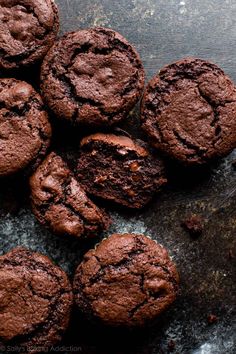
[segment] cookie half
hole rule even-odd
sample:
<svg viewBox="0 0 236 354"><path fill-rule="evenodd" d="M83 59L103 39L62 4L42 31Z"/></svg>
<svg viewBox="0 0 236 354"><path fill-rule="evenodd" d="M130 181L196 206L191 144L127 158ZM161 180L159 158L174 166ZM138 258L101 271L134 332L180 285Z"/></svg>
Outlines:
<svg viewBox="0 0 236 354"><path fill-rule="evenodd" d="M154 146L172 158L177 160L185 164L203 164L217 158L225 156L231 152L236 146L236 90L234 84L224 72L216 65L204 60L193 58L186 58L166 66L149 83L144 94L142 105L142 125L150 140Z"/></svg>
<svg viewBox="0 0 236 354"><path fill-rule="evenodd" d="M38 168L30 180L32 208L35 215L41 224L47 227L56 234L63 235L70 235L80 238L95 237L110 225L110 220L106 213L95 205L87 196L84 190L76 180L68 167L61 157L54 153L51 153Z"/></svg>
<svg viewBox="0 0 236 354"><path fill-rule="evenodd" d="M132 208L141 208L146 205L167 181L165 175L164 165L161 159L150 152L144 142L133 140L126 136L110 134L98 133L87 137L81 141L81 155L78 162L76 175L79 182L82 184L86 191L92 195Z"/></svg>
<svg viewBox="0 0 236 354"><path fill-rule="evenodd" d="M110 29L96 27L88 29L66 34L52 47L45 59L42 67L41 76L41 86L44 97L48 105L57 117L61 117L73 123L77 123L91 126L112 125L122 120L133 107L140 98L144 85L144 70L139 56L134 48L126 39L116 32Z"/></svg>
<svg viewBox="0 0 236 354"><path fill-rule="evenodd" d="M151 323L164 311L171 305L176 298L178 291L179 277L175 266L165 249L154 241L144 235L126 234L121 235L114 234L99 244L96 249L90 251L85 255L83 260L76 270L73 286L76 304L81 312L90 319L101 322L107 325L131 327L138 326L144 326Z"/></svg>

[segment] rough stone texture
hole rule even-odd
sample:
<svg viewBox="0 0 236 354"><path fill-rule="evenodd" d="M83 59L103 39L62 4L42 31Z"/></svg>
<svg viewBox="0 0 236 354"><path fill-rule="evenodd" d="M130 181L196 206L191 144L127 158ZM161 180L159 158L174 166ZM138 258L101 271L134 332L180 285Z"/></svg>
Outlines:
<svg viewBox="0 0 236 354"><path fill-rule="evenodd" d="M48 116L41 98L37 92L30 85L25 82L12 79L0 79L0 176L7 176L25 169L27 167L36 167L46 153L50 143L51 133L51 126L48 119Z"/></svg>
<svg viewBox="0 0 236 354"><path fill-rule="evenodd" d="M172 339L175 343L175 352L183 354L234 354L236 329L235 320L235 258L228 259L230 249L236 255L236 226L235 183L236 173L231 163L236 157L235 152L219 163L207 168L190 171L173 165L169 166L169 186L145 211L132 213L112 212L114 223L108 231L107 235L114 233L128 233L147 234L168 249L176 264L181 278L181 293L174 305L152 329L131 332L105 329L100 327L92 328L84 323L76 326L64 343L80 347L76 353L89 354L154 354L168 353L168 344ZM118 1L102 0L98 1L80 0L57 0L62 20L62 33L95 25L109 26L121 33L136 47L142 58L149 80L164 65L186 56L201 57L215 62L231 77L236 81L235 61L236 1L208 0L171 1L161 0L122 0ZM0 195L0 230L1 254L15 246L23 245L47 255L72 275L87 250L95 245L91 240L83 246L78 240L54 236L38 223L30 211L29 204L24 196L25 189L22 183L10 180L1 182ZM203 236L196 240L186 237L186 232L180 225L183 219L191 213L200 214L206 222ZM58 136L57 145L65 145L71 147L71 139L64 127ZM131 123L128 127L130 131L137 133L137 121L135 111L130 117ZM12 211L4 207L13 198L21 208ZM207 324L206 317L211 313L218 317L219 321L211 326ZM76 142L78 130L74 137Z"/></svg>
<svg viewBox="0 0 236 354"><path fill-rule="evenodd" d="M138 54L131 44L118 33L110 29L98 27L66 34L53 46L45 58L42 66L41 75L41 86L43 95L47 103L51 109L57 116L65 119L71 122L87 126L110 126L124 119L140 98L144 87L144 70Z"/></svg>
<svg viewBox="0 0 236 354"><path fill-rule="evenodd" d="M1 55L0 60L0 70L17 69L21 68L25 66L34 64L42 59L54 42L59 28L58 10L53 0L0 0L0 51Z"/></svg>
<svg viewBox="0 0 236 354"><path fill-rule="evenodd" d="M37 352L39 347L49 348L61 340L63 334L68 326L72 305L73 297L70 283L66 275L60 268L55 266L48 258L40 254L29 251L23 248L16 248L8 253L0 257L0 296L1 300L0 311L0 347L5 345L7 350L8 346L13 347L21 347L24 352Z"/></svg>
<svg viewBox="0 0 236 354"><path fill-rule="evenodd" d="M67 165L60 156L52 152L42 163L30 179L32 208L34 213L37 218L42 224L50 229L55 233L59 235L71 235L79 238L96 237L99 233L108 228L111 221L104 211L99 209L87 196L80 184L76 180Z"/></svg>
<svg viewBox="0 0 236 354"><path fill-rule="evenodd" d="M214 159L228 155L236 146L236 88L233 83L218 66L208 61L196 58L185 58L172 64L166 66L151 80L147 86L143 97L141 115L142 123L142 127L147 134L152 144L158 149L172 158L177 160L185 164L202 164Z"/></svg>
<svg viewBox="0 0 236 354"><path fill-rule="evenodd" d="M144 326L151 323L175 301L178 291L178 287L179 277L177 271L166 250L154 241L144 235L128 234L114 234L102 241L95 249L88 252L79 266L76 271L73 285L76 303L80 311L85 314L88 318L95 319L102 322L107 325L131 327L140 326Z"/></svg>

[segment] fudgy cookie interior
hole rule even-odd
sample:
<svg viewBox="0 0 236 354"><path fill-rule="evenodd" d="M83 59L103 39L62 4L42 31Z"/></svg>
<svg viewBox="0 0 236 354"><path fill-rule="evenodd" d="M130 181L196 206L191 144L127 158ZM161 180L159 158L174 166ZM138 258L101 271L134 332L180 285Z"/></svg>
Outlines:
<svg viewBox="0 0 236 354"><path fill-rule="evenodd" d="M162 161L156 157L152 156L150 152L145 147L125 136L118 136L111 134L96 134L82 140L81 147L82 151L78 162L77 171L77 177L88 193L132 208L138 208L142 207L150 201L154 193L158 191L162 185L166 183L164 168Z"/></svg>

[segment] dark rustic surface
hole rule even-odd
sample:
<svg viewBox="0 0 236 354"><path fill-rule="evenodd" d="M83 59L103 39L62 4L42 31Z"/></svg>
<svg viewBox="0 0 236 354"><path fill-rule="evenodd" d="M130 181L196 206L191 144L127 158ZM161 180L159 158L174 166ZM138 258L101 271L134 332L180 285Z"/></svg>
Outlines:
<svg viewBox="0 0 236 354"><path fill-rule="evenodd" d="M236 217L235 190L236 170L231 163L236 157L236 153L232 153L229 157L207 168L194 171L184 170L177 166L169 165L170 183L168 188L160 195L143 212L131 213L116 210L112 212L114 223L109 232L129 232L144 233L151 236L168 248L179 269L181 278L181 293L176 303L160 320L153 328L132 332L93 327L81 321L74 321L63 345L74 345L76 353L91 354L95 353L108 354L155 354L159 353L204 354L232 354L236 352L235 334L236 274L235 260L236 252ZM212 60L218 64L236 81L236 68L235 64L236 2L232 0L108 0L57 0L61 16L61 33L72 30L97 25L107 26L119 31L134 44L142 57L148 79L164 65L185 56L192 55ZM27 189L27 182L17 178L13 180L2 181L0 193L0 230L1 254L18 245L23 245L48 255L72 275L84 251L94 244L80 244L76 240L56 237L40 226L30 212ZM181 222L192 213L200 214L206 222L202 236L194 240L181 227ZM73 139L68 138L69 129L57 129L59 138L55 139L56 145L67 146L69 141L73 141L72 147L68 146L74 157L80 131L73 131ZM211 314L217 315L218 321L209 325L207 317ZM138 130L130 123L128 129L136 135ZM130 122L137 121L137 112L131 115ZM59 351L68 353L71 348L59 348Z"/></svg>

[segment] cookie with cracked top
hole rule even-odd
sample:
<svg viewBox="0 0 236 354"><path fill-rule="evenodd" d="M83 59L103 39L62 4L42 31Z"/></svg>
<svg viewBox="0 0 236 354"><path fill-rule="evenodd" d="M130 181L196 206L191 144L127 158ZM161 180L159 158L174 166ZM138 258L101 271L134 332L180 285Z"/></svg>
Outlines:
<svg viewBox="0 0 236 354"><path fill-rule="evenodd" d="M110 220L107 214L96 206L87 196L84 190L76 180L66 164L61 157L53 152L48 156L38 168L30 180L32 207L33 211L39 222L50 229L55 233L59 235L71 235L79 238L94 237L105 229L110 225Z"/></svg>
<svg viewBox="0 0 236 354"><path fill-rule="evenodd" d="M139 140L133 140L126 136L121 135L97 133L87 137L81 141L81 154L78 162L76 176L87 192L94 196L102 198L130 208L142 208L152 199L154 194L160 190L163 185L167 182L163 162L158 156L152 154L145 143Z"/></svg>
<svg viewBox="0 0 236 354"><path fill-rule="evenodd" d="M46 152L49 146L51 137L51 126L48 119L48 115L44 108L42 100L38 93L28 83L11 78L9 79L0 79L0 177L7 176L33 166L37 166Z"/></svg>
<svg viewBox="0 0 236 354"><path fill-rule="evenodd" d="M83 260L76 270L73 286L75 299L77 305L80 311L91 320L100 321L106 325L131 327L138 326L143 326L153 322L156 318L172 304L176 298L178 291L179 277L175 265L171 260L167 252L163 247L144 235L126 234L114 234L100 243L96 249L91 250L85 255Z"/></svg>
<svg viewBox="0 0 236 354"><path fill-rule="evenodd" d="M66 34L51 48L43 63L41 74L41 86L44 97L48 105L55 114L57 116L75 123L92 126L108 126L120 122L134 106L140 98L144 85L144 70L139 56L133 46L124 38L116 32L110 29L96 27L88 29Z"/></svg>
<svg viewBox="0 0 236 354"><path fill-rule="evenodd" d="M149 83L145 91L142 103L142 127L149 137L154 146L172 158L177 160L185 164L203 164L217 158L225 156L233 150L236 146L236 90L233 83L218 66L210 62L204 60L193 58L186 58L166 66Z"/></svg>
<svg viewBox="0 0 236 354"><path fill-rule="evenodd" d="M1 54L0 59L0 70L18 69L24 66L31 65L43 59L48 50L53 44L57 35L59 27L59 20L57 7L54 0L0 0L0 50Z"/></svg>
<svg viewBox="0 0 236 354"><path fill-rule="evenodd" d="M20 347L26 352L37 353L41 347L47 348L59 342L68 325L73 299L71 286L66 274L63 270L53 264L49 258L40 254L33 252L23 248L17 248L0 257L0 347Z"/></svg>

